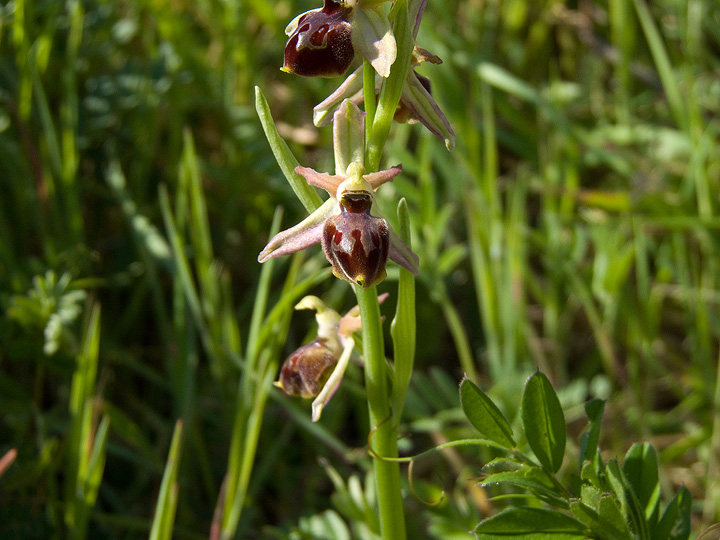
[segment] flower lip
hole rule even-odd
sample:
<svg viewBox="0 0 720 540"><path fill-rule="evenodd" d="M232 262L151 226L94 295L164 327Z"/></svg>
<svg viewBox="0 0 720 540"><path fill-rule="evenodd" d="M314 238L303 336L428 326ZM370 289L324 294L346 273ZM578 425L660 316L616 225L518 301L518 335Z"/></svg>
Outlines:
<svg viewBox="0 0 720 540"><path fill-rule="evenodd" d="M327 259L332 264L334 276L365 288L381 282L386 276L386 265L390 250L390 233L387 221L383 218L376 217L371 215L372 198L369 192L345 192L340 201L341 213L325 222L321 244Z"/></svg>
<svg viewBox="0 0 720 540"><path fill-rule="evenodd" d="M322 300L315 296L306 296L296 305L295 309L315 309L318 326L318 334L316 339L296 350L283 364L278 380L273 383L287 394L307 398L315 397L312 406L312 419L315 423L320 419L323 409L328 403L340 384L356 343L352 334L362 329L362 323L357 305L342 317L338 313L326 306ZM388 293L378 296L378 302L382 303L388 297Z"/></svg>
<svg viewBox="0 0 720 540"><path fill-rule="evenodd" d="M332 370L337 363L340 355L340 351L333 351L324 339L319 337L309 343L302 346L289 356L282 365L279 380L275 382L275 386L281 388L287 395L308 398L313 398L318 395L330 376Z"/></svg>

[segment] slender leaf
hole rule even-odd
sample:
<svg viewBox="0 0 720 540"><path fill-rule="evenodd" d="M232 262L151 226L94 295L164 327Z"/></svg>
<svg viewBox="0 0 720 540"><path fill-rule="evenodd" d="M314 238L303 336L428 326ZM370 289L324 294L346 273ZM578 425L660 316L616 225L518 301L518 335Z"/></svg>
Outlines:
<svg viewBox="0 0 720 540"><path fill-rule="evenodd" d="M522 399L522 422L530 446L541 464L547 469L556 473L562 465L566 441L566 430L565 421L561 405L547 377L540 372L536 372L527 381Z"/></svg>
<svg viewBox="0 0 720 540"><path fill-rule="evenodd" d="M260 88L255 86L256 110L273 153L282 171L296 195L308 212L312 212L324 202L313 187L309 186L303 177L294 171L299 164L287 144L278 133L266 99Z"/></svg>
<svg viewBox="0 0 720 540"><path fill-rule="evenodd" d="M645 519L651 529L656 525L658 519L660 495L658 460L657 452L650 443L634 444L626 454L623 464L623 472L629 483L644 513Z"/></svg>
<svg viewBox="0 0 720 540"><path fill-rule="evenodd" d="M463 411L470 422L482 435L506 448L512 448L516 446L511 428L507 420L499 409L483 391L468 378L464 378L460 385L460 398Z"/></svg>
<svg viewBox="0 0 720 540"><path fill-rule="evenodd" d="M92 308L85 327L81 349L77 358L77 367L73 375L70 394L70 405L71 423L68 437L67 466L66 472L67 478L65 495L66 503L64 519L73 539L82 539L86 537L89 514L95 502L96 488L100 481L104 467L105 446L107 431L107 422L103 422L94 439L92 437L93 404L92 398L95 388L100 341L100 306L96 304ZM94 443L101 445L94 448Z"/></svg>
<svg viewBox="0 0 720 540"><path fill-rule="evenodd" d="M692 497L688 489L683 485L677 493L664 512L652 535L652 540L687 540L690 534Z"/></svg>
<svg viewBox="0 0 720 540"><path fill-rule="evenodd" d="M391 325L391 333L394 350L394 379L392 387L393 413L395 420L399 423L413 369L416 343L415 294L415 282L413 274L404 268L400 268L400 272L396 313ZM399 234L406 244L411 248L408 206L404 198L398 203Z"/></svg>
<svg viewBox="0 0 720 540"><path fill-rule="evenodd" d="M588 530L582 523L571 517L558 511L540 508L528 507L511 508L481 522L474 531L479 540L490 540L510 538L532 540L579 540L586 537Z"/></svg>
<svg viewBox="0 0 720 540"><path fill-rule="evenodd" d="M554 506L562 508L569 508L568 503L556 491L556 487L549 475L541 468L534 466L524 466L518 470L494 473L483 479L482 485L487 486L501 483L511 485L529 491L542 500Z"/></svg>
<svg viewBox="0 0 720 540"><path fill-rule="evenodd" d="M156 505L155 513L150 533L149 540L168 540L172 538L173 527L177 502L178 490L177 478L182 448L182 421L178 420L176 423Z"/></svg>
<svg viewBox="0 0 720 540"><path fill-rule="evenodd" d="M97 495L104 471L106 458L106 450L110 421L109 416L104 415L96 431L88 463L87 472L84 485L85 501L88 507L93 507L97 499Z"/></svg>

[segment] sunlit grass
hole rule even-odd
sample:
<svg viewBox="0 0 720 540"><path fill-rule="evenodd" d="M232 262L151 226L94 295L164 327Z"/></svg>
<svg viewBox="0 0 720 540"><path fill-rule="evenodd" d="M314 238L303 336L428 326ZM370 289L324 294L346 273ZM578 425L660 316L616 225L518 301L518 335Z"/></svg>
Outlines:
<svg viewBox="0 0 720 540"><path fill-rule="evenodd" d="M306 215L276 164L255 111L255 85L263 89L281 135L300 162L324 171L331 161L329 132L311 127L311 111L337 81L294 79L280 72L285 25L295 14L316 6L309 2L17 2L0 7L0 306L0 456L15 448L18 457L0 475L0 535L28 538L206 538L215 533L237 538L290 538L294 529L350 530L356 538L372 538L370 461L354 426L366 421L361 368L351 367L345 384L319 424L309 423L309 407L270 388L280 361L313 333L311 317L293 312L293 304L323 281L325 301L343 311L355 304L348 287L324 281L329 274L320 250L260 268L255 259L272 232ZM391 165L402 161L404 174L377 196L391 222L398 196L407 199L413 248L420 256L415 373L404 412L401 451L413 453L464 435L456 387L465 372L489 391L511 422L518 422L519 396L526 375L538 368L553 379L572 429L588 397L607 399L601 447L612 456L623 455L633 442L650 441L657 447L667 494L684 482L695 498L695 534L720 520L719 250L720 134L720 6L710 0L548 2L430 0L418 43L445 60L441 67L422 67L458 136L454 153L413 126L395 126L383 159ZM438 509L409 498L409 537L463 538L484 515L504 502L483 500L472 480L491 456L457 450L414 472L430 493L439 475L451 490ZM397 295L399 272L392 267L380 289Z"/></svg>

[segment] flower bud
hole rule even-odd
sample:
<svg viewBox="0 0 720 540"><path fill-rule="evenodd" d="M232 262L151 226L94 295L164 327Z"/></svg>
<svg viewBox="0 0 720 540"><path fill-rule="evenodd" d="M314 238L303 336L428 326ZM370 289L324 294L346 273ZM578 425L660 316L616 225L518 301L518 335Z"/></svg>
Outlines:
<svg viewBox="0 0 720 540"><path fill-rule="evenodd" d="M322 76L329 77L341 75L349 68L355 54L351 38L351 25L347 18L351 10L332 0L324 0L324 8L308 11L300 16L287 27L286 33L290 36L285 48L283 71L303 76Z"/></svg>
<svg viewBox="0 0 720 540"><path fill-rule="evenodd" d="M336 365L338 360L337 355L332 352L323 339L319 338L299 348L286 359L281 369L279 381L273 383L284 390L286 394L293 396L300 396L304 398L312 398L318 395L330 375L332 368Z"/></svg>
<svg viewBox="0 0 720 540"><path fill-rule="evenodd" d="M372 194L364 191L347 191L339 197L340 214L330 218L325 222L322 240L323 251L333 267L333 272L337 277L366 288L381 282L386 276L385 269L389 253L390 241L389 227L385 219L372 216L370 212L372 204Z"/></svg>

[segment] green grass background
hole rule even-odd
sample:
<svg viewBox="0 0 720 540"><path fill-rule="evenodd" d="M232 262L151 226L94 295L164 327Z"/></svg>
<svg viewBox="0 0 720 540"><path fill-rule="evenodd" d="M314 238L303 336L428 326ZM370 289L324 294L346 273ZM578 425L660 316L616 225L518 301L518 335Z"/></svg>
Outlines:
<svg viewBox="0 0 720 540"><path fill-rule="evenodd" d="M318 426L309 423L309 407L268 387L282 359L313 335L314 319L291 308L303 294L316 293L342 313L355 303L349 286L330 277L320 249L260 267L256 260L273 227L287 227L305 216L270 152L255 111L253 86L262 87L281 133L302 165L332 170L331 130L312 127L312 108L341 82L298 78L280 72L285 26L296 14L317 6L309 1L215 0L17 0L0 6L0 428L0 454L17 453L0 478L0 538L209 538L220 493L237 490L237 538L322 538L320 530L372 539L372 516L356 502L372 500L365 435L368 429L361 369L354 367ZM720 317L720 6L715 0L429 0L418 43L445 60L441 66L421 66L458 137L452 154L417 125L396 125L385 153L385 164L403 163L404 174L379 194L390 216L400 195L408 199L414 248L422 260L417 289L418 340L416 370L405 410L403 450L410 454L465 435L456 391L464 371L474 377L517 422L522 382L537 367L549 375L561 395L572 439L585 427L582 405L591 396L609 400L601 445L608 456L621 456L634 441L651 441L659 450L664 494L684 483L694 495L694 533L720 520ZM414 472L430 500L444 486L449 496L433 508L408 495L409 532L415 538L469 538L467 531L506 500L487 500L475 482L490 455L459 451L419 463ZM380 292L396 293L398 272L392 267Z"/></svg>

